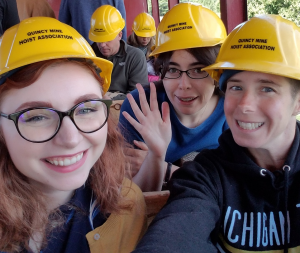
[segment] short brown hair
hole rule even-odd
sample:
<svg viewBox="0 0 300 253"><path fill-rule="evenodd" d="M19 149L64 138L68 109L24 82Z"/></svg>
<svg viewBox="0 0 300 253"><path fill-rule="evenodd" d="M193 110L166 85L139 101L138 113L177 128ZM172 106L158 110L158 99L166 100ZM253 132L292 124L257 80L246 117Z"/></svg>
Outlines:
<svg viewBox="0 0 300 253"><path fill-rule="evenodd" d="M295 99L297 94L299 93L300 89L300 80L289 78L286 77L286 78L290 84L291 86L291 94L293 99Z"/></svg>

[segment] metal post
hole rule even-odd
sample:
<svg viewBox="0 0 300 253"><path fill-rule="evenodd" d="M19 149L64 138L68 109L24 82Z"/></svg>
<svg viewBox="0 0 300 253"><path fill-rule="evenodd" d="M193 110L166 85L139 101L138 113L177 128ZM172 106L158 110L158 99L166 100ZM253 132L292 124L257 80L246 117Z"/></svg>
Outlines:
<svg viewBox="0 0 300 253"><path fill-rule="evenodd" d="M247 0L220 0L221 19L222 19L226 28L228 33L229 33L239 24L247 20L248 19L247 14Z"/></svg>

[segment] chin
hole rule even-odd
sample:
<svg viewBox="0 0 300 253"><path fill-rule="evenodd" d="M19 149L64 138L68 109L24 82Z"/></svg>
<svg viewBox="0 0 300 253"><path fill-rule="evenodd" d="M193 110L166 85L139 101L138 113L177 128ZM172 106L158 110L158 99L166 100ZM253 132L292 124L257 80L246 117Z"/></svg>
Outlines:
<svg viewBox="0 0 300 253"><path fill-rule="evenodd" d="M79 175L75 177L70 177L66 180L58 180L60 181L56 182L57 184L57 189L63 191L68 191L75 190L79 188L83 185L84 185L88 178L88 176L89 174L86 175Z"/></svg>
<svg viewBox="0 0 300 253"><path fill-rule="evenodd" d="M83 185L85 184L86 180L79 180L81 181L68 183L67 182L64 184L62 184L56 187L58 189L56 190L65 191L71 191L75 190L79 188Z"/></svg>
<svg viewBox="0 0 300 253"><path fill-rule="evenodd" d="M237 137L233 136L234 140L236 143L238 145L245 148L253 148L251 149L259 148L261 147L261 143L260 143L254 139L250 139L243 137Z"/></svg>

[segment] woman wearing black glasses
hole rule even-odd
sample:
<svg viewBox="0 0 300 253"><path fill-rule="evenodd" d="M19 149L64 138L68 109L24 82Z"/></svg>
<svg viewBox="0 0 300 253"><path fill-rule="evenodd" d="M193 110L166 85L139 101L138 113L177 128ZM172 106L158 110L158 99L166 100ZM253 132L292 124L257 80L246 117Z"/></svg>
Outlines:
<svg viewBox="0 0 300 253"><path fill-rule="evenodd" d="M200 5L196 5L189 3L183 3L175 6L165 15L158 28L156 46L152 54L157 57L155 64L156 70L160 72L162 81L144 88L137 84L137 91L133 91L124 102L121 109L120 125L124 135L128 142L134 144L138 149L128 149L127 154L131 159L133 180L145 191L160 190L163 183L168 181L172 172L178 168L183 162L192 160L202 150L208 148L214 148L218 146L218 138L222 132L228 128L223 110L224 99L221 95L217 84L202 68L211 64L215 61L221 44L226 36L225 26L216 14ZM159 136L157 126L165 123L164 135L167 139L172 134L171 144L156 151L156 143L161 141L155 136ZM172 131L170 128L166 121L171 121ZM170 107L170 117L165 113ZM162 156L165 163L158 162Z"/></svg>
<svg viewBox="0 0 300 253"><path fill-rule="evenodd" d="M131 252L143 233L145 217L144 202L142 194L138 187L125 178L125 158L122 147L122 136L117 132L109 117L109 108L112 101L102 98L109 87L112 64L105 60L95 57L88 43L72 28L52 18L39 17L25 20L10 29L4 34L0 48L1 61L0 66L0 125L1 129L0 148L0 252Z"/></svg>

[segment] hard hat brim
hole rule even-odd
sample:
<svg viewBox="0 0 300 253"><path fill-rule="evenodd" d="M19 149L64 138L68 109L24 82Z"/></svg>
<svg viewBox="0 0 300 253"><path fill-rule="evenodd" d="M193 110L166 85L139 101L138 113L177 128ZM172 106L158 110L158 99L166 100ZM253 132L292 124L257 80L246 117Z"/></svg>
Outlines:
<svg viewBox="0 0 300 253"><path fill-rule="evenodd" d="M151 37L155 36L156 32L157 31L145 32L141 32L134 30L133 30L136 35L140 37Z"/></svg>
<svg viewBox="0 0 300 253"><path fill-rule="evenodd" d="M123 29L119 29L117 30L112 34L100 36L96 35L90 31L89 34L89 39L94 42L100 42L98 43L107 42L114 40L117 36L122 30Z"/></svg>
<svg viewBox="0 0 300 253"><path fill-rule="evenodd" d="M274 64L274 62L268 62L264 61L252 63L250 62L245 62L243 60L239 61L235 61L234 63L230 62L219 62L211 65L202 69L203 70L209 73L209 74L214 80L219 81L220 77L224 70L237 70L257 72L271 74L285 77L300 80L300 73L298 68L292 68L289 66L284 65L280 64Z"/></svg>
<svg viewBox="0 0 300 253"><path fill-rule="evenodd" d="M102 72L100 74L104 81L102 84L104 94L110 86L113 64L109 61L97 57L89 44L75 29L53 18L43 17L33 17L23 20L18 24L6 30L2 37L2 40L0 50L0 75L4 74L12 70L35 63L54 59L71 58L79 58L88 59L94 62L95 65L100 68ZM46 32L44 37L40 31ZM33 30L37 33L32 34Z"/></svg>
<svg viewBox="0 0 300 253"><path fill-rule="evenodd" d="M105 94L108 90L110 86L111 82L111 76L113 68L113 63L107 60L97 57L86 58L88 59L91 59L97 67L99 67L101 70L100 76L104 81L102 88L103 86L103 93Z"/></svg>
<svg viewBox="0 0 300 253"><path fill-rule="evenodd" d="M88 59L92 60L95 65L99 68L101 69L101 71L100 75L103 80L104 81L102 86L104 94L107 92L110 86L111 81L111 77L113 66L113 65L110 61L97 57L84 57L81 55L67 55L63 56L59 55L56 56L52 54L51 56L49 55L45 55L44 58L40 58L39 60L33 59L27 59L30 65L31 64L38 62L45 61L53 59L70 58L81 58ZM1 75L10 71L26 65L21 61L17 63L12 65L8 68L3 69L0 71L0 75Z"/></svg>
<svg viewBox="0 0 300 253"><path fill-rule="evenodd" d="M199 46L199 40L197 41L190 42L190 44L188 48L186 45L186 41L184 40L175 42L177 43L175 45L171 40L158 47L157 47L151 52L150 56L154 56L165 52L180 50L191 48L204 47L211 47L223 43L225 39L220 39L222 38L218 39L204 40L201 42L201 46Z"/></svg>

